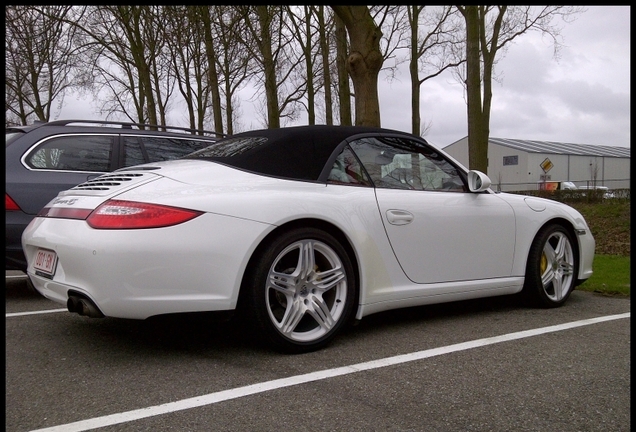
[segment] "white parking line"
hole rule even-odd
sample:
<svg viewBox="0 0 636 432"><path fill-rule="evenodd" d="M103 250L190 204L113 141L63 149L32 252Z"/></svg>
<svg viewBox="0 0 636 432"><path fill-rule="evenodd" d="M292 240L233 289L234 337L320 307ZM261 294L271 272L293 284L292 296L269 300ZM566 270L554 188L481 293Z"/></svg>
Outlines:
<svg viewBox="0 0 636 432"><path fill-rule="evenodd" d="M34 315L51 313L64 312L68 312L68 309L64 308L62 309L55 309L36 311L25 312L13 313L7 313L5 316L6 318L13 317L21 316Z"/></svg>
<svg viewBox="0 0 636 432"><path fill-rule="evenodd" d="M65 432L80 432L169 413L214 404L220 402L282 388L368 370L391 366L441 355L529 337L560 331L593 324L630 317L630 312L621 314L600 317L518 332L487 338L391 357L300 375L250 385L145 408L113 414L32 431L30 432L52 432L56 431Z"/></svg>

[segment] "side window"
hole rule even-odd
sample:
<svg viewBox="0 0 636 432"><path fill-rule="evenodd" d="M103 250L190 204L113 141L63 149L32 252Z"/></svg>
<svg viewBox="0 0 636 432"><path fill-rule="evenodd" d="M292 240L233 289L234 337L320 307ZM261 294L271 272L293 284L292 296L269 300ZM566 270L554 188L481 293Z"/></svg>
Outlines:
<svg viewBox="0 0 636 432"><path fill-rule="evenodd" d="M464 181L456 168L435 150L404 138L385 137L359 139L351 143L351 147L362 163L376 187L383 188L435 191L446 191L461 192L465 191Z"/></svg>
<svg viewBox="0 0 636 432"><path fill-rule="evenodd" d="M340 184L355 185L372 186L372 184L350 148L346 146L343 151L339 154L334 163L329 176L327 182L331 184Z"/></svg>
<svg viewBox="0 0 636 432"><path fill-rule="evenodd" d="M26 163L32 168L40 169L74 171L107 172L111 171L111 158L114 136L84 135L74 135L72 136L60 136L47 140L26 158Z"/></svg>
<svg viewBox="0 0 636 432"><path fill-rule="evenodd" d="M176 159L182 157L191 153L209 146L214 143L208 141L192 139L170 138L154 137L147 137L145 136L140 138L147 154L150 162L155 162Z"/></svg>
<svg viewBox="0 0 636 432"><path fill-rule="evenodd" d="M420 154L420 160L419 165L421 182L423 190L430 190L453 191L461 192L465 191L464 184L456 168L443 158L436 152L432 151L426 155Z"/></svg>
<svg viewBox="0 0 636 432"><path fill-rule="evenodd" d="M124 162L123 167L127 167L145 163L146 161L143 154L141 146L139 137L127 136L123 138L124 148Z"/></svg>

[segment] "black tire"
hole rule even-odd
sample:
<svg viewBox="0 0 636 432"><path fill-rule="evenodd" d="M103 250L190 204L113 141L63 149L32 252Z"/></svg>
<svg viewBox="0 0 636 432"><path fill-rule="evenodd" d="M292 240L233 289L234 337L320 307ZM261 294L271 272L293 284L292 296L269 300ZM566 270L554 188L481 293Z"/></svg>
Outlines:
<svg viewBox="0 0 636 432"><path fill-rule="evenodd" d="M529 252L524 286L522 292L523 296L530 305L546 308L552 308L562 306L575 288L578 274L579 262L576 245L571 233L561 225L551 224L542 228L535 238Z"/></svg>
<svg viewBox="0 0 636 432"><path fill-rule="evenodd" d="M246 301L246 313L261 331L267 341L277 350L288 353L302 353L324 348L351 318L357 298L356 279L350 259L344 248L332 235L314 228L299 228L284 233L262 247L255 257L252 270L244 282Z"/></svg>

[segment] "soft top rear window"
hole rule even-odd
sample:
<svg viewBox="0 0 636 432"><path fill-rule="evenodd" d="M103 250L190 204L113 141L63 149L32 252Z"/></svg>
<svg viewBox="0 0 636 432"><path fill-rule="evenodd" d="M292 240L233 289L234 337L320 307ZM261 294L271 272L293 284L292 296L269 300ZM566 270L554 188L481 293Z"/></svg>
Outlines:
<svg viewBox="0 0 636 432"><path fill-rule="evenodd" d="M190 158L221 158L237 156L262 145L268 141L266 137L249 136L247 137L238 137L226 139L208 147L194 152L187 156Z"/></svg>

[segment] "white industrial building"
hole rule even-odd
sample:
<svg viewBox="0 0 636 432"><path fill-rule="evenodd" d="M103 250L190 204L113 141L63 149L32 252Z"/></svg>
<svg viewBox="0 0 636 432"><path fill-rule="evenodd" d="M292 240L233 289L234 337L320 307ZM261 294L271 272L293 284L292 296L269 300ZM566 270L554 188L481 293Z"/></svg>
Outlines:
<svg viewBox="0 0 636 432"><path fill-rule="evenodd" d="M512 139L489 138L488 159L488 169L486 174L490 177L494 188L504 191L527 190L541 189L541 184L547 181L572 181L577 187L586 186L606 186L610 189L630 188L630 148L614 146L591 145ZM444 150L468 168L468 138L466 137L446 146Z"/></svg>

